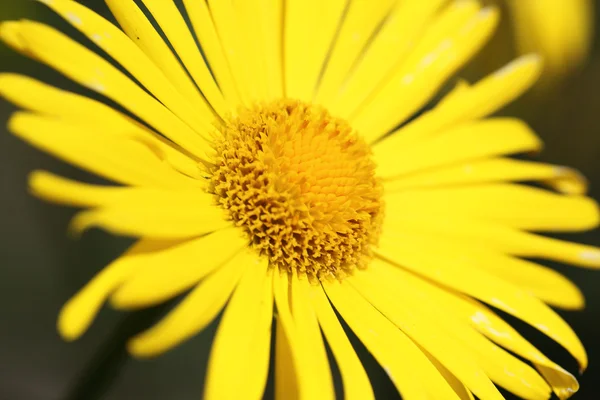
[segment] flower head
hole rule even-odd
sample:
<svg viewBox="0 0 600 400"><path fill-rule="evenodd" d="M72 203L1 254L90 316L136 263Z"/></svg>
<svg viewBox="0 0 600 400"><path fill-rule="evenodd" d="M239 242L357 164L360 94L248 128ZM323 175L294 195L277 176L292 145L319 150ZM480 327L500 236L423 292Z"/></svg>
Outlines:
<svg viewBox="0 0 600 400"><path fill-rule="evenodd" d="M183 0L185 11L166 0L141 0L147 14L134 1L106 0L122 30L72 0L42 0L96 45L94 52L49 26L28 20L1 24L0 37L19 52L45 63L107 101L99 101L16 74L0 74L0 94L28 111L16 113L9 122L10 131L32 145L116 183L104 186L82 183L37 170L30 177L31 192L45 199L83 209L71 223L73 233L96 227L139 240L69 301L59 315L58 328L64 339L73 340L83 334L106 299L118 309L134 309L154 305L192 289L160 323L130 340L129 351L140 358L160 354L200 331L224 309L212 350L205 388L206 398L261 398L267 377L274 323L276 397L334 398L334 391L325 340L339 365L346 398L368 399L374 397L367 375L342 326L341 318L377 359L404 398L502 398L496 384L524 398L568 397L578 389L578 380L539 351L493 311L489 305L525 321L566 348L585 369L587 353L573 331L549 306L570 309L583 308L583 297L575 285L557 273L524 257L544 258L599 269L600 249L541 236L535 231L575 231L593 228L600 222L596 203L585 195L585 179L569 168L510 158L512 154L537 152L542 145L530 128L518 119L487 117L528 89L540 74L539 57L528 54L473 85L461 82L426 112L420 113L456 72L481 48L497 24L498 12L473 0L449 1Z"/></svg>

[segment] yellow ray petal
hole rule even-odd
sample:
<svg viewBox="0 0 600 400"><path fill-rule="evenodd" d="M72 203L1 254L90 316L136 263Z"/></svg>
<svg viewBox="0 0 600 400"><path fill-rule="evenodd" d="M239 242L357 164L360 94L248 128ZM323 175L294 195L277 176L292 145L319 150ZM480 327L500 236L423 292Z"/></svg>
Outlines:
<svg viewBox="0 0 600 400"><path fill-rule="evenodd" d="M315 103L326 105L331 104L333 99L337 96L341 86L375 32L386 17L391 12L395 1L391 0L385 0L374 2L363 0L349 1L337 38L333 44L319 84L315 98Z"/></svg>
<svg viewBox="0 0 600 400"><path fill-rule="evenodd" d="M75 122L87 127L81 131L98 130L98 126L102 127L101 135L112 135L139 139L158 149L166 161L179 171L191 177L199 178L203 176L196 160L185 154L173 143L108 106L95 100L73 93L59 89L25 76L10 73L0 74L0 95L22 108L46 115Z"/></svg>
<svg viewBox="0 0 600 400"><path fill-rule="evenodd" d="M187 238L197 236L233 226L227 214L215 204L214 196L200 190L168 191L160 192L150 197L145 197L147 191L143 190L138 193L132 190L127 194L122 194L119 200L99 208L80 212L72 220L69 229L77 235L93 227L101 228L117 235L158 238L164 239Z"/></svg>
<svg viewBox="0 0 600 400"><path fill-rule="evenodd" d="M196 132L126 76L102 58L54 29L39 23L28 21L19 23L19 33L27 45L27 51L43 62L82 85L115 101L150 124L160 132L192 153L198 156L203 156L205 151L209 150L209 142L202 137L208 137L207 132Z"/></svg>
<svg viewBox="0 0 600 400"><path fill-rule="evenodd" d="M433 302L444 305L447 311L451 312L459 318L469 322L476 329L490 339L512 352L527 360L531 361L552 387L555 393L562 399L569 397L578 390L579 384L574 376L550 360L519 334L516 330L486 307L477 301L462 295L452 293L433 285L428 285L427 292Z"/></svg>
<svg viewBox="0 0 600 400"><path fill-rule="evenodd" d="M578 361L583 370L587 364L587 355L579 339L570 327L552 310L538 299L515 286L497 277L482 269L472 268L465 266L461 259L449 254L432 250L433 246L439 244L428 242L425 246L417 240L411 240L411 236L405 235L401 241L382 238L377 254L393 262L397 265L416 273L442 285L474 297L506 312L526 322L557 342L570 352Z"/></svg>
<svg viewBox="0 0 600 400"><path fill-rule="evenodd" d="M317 0L293 0L286 2L285 11L284 42L285 88L286 96L305 101L311 101L317 87L318 81L331 46L347 5L347 0L331 0L324 2Z"/></svg>
<svg viewBox="0 0 600 400"><path fill-rule="evenodd" d="M399 68L402 62L423 36L441 8L448 0L431 0L426 2L404 1L397 2L389 15L382 21L382 25L374 35L370 43L351 71L347 79L326 105L327 109L334 114L345 118L353 114L363 102L392 76L395 69ZM465 14L471 9L478 9L476 1L463 2L453 2L449 7L453 9L460 9L459 13Z"/></svg>
<svg viewBox="0 0 600 400"><path fill-rule="evenodd" d="M272 270L268 271L268 259L259 259L254 253L245 264L246 271L227 306L213 342L208 367L204 397L208 399L230 399L234 400L242 398L255 399L262 398L267 378L269 367L271 332L273 309Z"/></svg>
<svg viewBox="0 0 600 400"><path fill-rule="evenodd" d="M198 86L217 114L223 117L231 110L227 106L222 94L202 56L184 19L173 2L166 2L162 0L142 0L142 2L148 9L163 31L187 70Z"/></svg>
<svg viewBox="0 0 600 400"><path fill-rule="evenodd" d="M509 103L529 89L538 78L541 71L541 62L539 57L535 55L527 55L517 59L471 86L462 82L438 103L434 109L425 113L394 132L381 141L376 143L375 148L387 146L399 148L428 138L435 134L460 123L471 121L491 114Z"/></svg>
<svg viewBox="0 0 600 400"><path fill-rule="evenodd" d="M446 165L500 155L541 150L542 143L528 126L520 120L509 118L492 118L462 125L447 131L428 140L424 140L410 146L399 147L391 146L379 146L374 149L374 158L378 165L378 175L387 178L396 178L403 175Z"/></svg>
<svg viewBox="0 0 600 400"><path fill-rule="evenodd" d="M559 273L553 270L534 263L505 255L484 247L478 247L474 244L449 239L426 233L404 230L398 226L392 226L388 224L384 233L386 241L401 241L406 240L424 247L431 243L435 243L430 247L445 257L450 262L459 262L466 268L481 269L502 280L509 282L549 304L566 309L581 309L584 305L584 299L582 293L574 283Z"/></svg>
<svg viewBox="0 0 600 400"><path fill-rule="evenodd" d="M404 176L400 176L384 182L386 192L394 192L408 189L460 185L469 185L485 183L508 181L520 182L537 181L553 189L566 194L585 194L587 190L587 180L577 171L567 167L498 157L487 159L470 161L451 166L447 166Z"/></svg>
<svg viewBox="0 0 600 400"><path fill-rule="evenodd" d="M474 396L467 387L436 359L424 350L421 347L421 349L431 362L445 379L455 392L460 399L461 400L474 400Z"/></svg>
<svg viewBox="0 0 600 400"><path fill-rule="evenodd" d="M222 265L247 245L247 239L242 237L238 229L232 228L218 231L199 238L190 240L156 253L130 260L130 262L143 265L143 269L120 287L111 297L111 302L115 307L126 309L144 307L160 303L178 294L191 287L208 274Z"/></svg>
<svg viewBox="0 0 600 400"><path fill-rule="evenodd" d="M352 287L347 283L341 283L336 282L323 283L324 289L335 308L349 326L384 369L402 396L407 399L416 399L427 397L438 399L458 399L457 395L417 345L387 319Z"/></svg>
<svg viewBox="0 0 600 400"><path fill-rule="evenodd" d="M275 368L275 400L296 400L300 398L300 390L298 384L296 369L292 353L291 345L288 341L281 317L276 319Z"/></svg>
<svg viewBox="0 0 600 400"><path fill-rule="evenodd" d="M51 118L22 112L18 112L13 115L9 121L8 126L9 131L32 145L57 157L65 160L77 166L117 182L138 186L153 186L173 188L190 187L190 179L178 173L163 163L147 145L138 141L126 138L102 137L100 132L96 135L92 133L86 136L81 126L70 124Z"/></svg>
<svg viewBox="0 0 600 400"><path fill-rule="evenodd" d="M420 45L404 64L385 85L357 114L350 119L351 124L366 137L367 141L372 142L386 133L427 103L445 81L485 43L493 31L498 21L498 13L496 9L486 7L466 22L455 27L450 34L438 35L435 45L422 46L429 38L424 38Z"/></svg>
<svg viewBox="0 0 600 400"><path fill-rule="evenodd" d="M169 109L189 125L197 131L201 132L207 129L214 118L210 110L206 105L200 110L194 108L175 88L168 80L160 69L145 55L125 33L96 13L74 1L68 0L54 0L50 1L42 1L90 39L128 71Z"/></svg>
<svg viewBox="0 0 600 400"><path fill-rule="evenodd" d="M168 246L178 242L142 239L134 245L124 254L101 271L64 305L60 312L57 323L58 331L63 338L70 341L78 338L86 331L102 305L111 294L115 290L137 272L144 265L130 261L139 257L144 258L148 253L159 252Z"/></svg>
<svg viewBox="0 0 600 400"><path fill-rule="evenodd" d="M422 305L416 305L407 300L407 293L400 293L402 288L393 296L397 299L391 298L387 292L387 286L377 284L374 274L370 271L365 274L358 273L347 279L363 297L415 342L437 359L471 391L480 398L502 398L488 376L484 366L480 364L477 355L470 350L455 338L444 331L441 325L435 322L433 318L427 316L427 308ZM374 267L374 261L368 268Z"/></svg>
<svg viewBox="0 0 600 400"><path fill-rule="evenodd" d="M514 184L488 184L473 186L414 190L386 195L386 211L387 215L406 214L422 214L426 213L440 217L450 215L481 219L519 229L549 231L574 231L590 229L596 227L599 221L598 207L595 201L590 198L582 196L562 196L545 190Z"/></svg>
<svg viewBox="0 0 600 400"><path fill-rule="evenodd" d="M447 344L465 356L470 355L493 381L522 398L545 399L550 397L551 389L534 369L494 344L469 326L466 320L457 318L445 309L445 303L434 302L428 295L435 287L410 273L394 267L380 260L374 260L367 273L356 274L350 280L378 309L394 322L410 328L404 330L417 341L422 341L421 345L427 350L452 372L453 366L440 357L448 357L449 350L437 345L448 340ZM428 343L427 332L437 332ZM456 375L468 388L470 383ZM435 349L443 356L436 356ZM422 328L425 332L418 333Z"/></svg>
<svg viewBox="0 0 600 400"><path fill-rule="evenodd" d="M333 310L321 286L311 286L311 298L320 326L335 357L341 374L344 390L345 400L365 400L374 399L374 394L368 377L362 365Z"/></svg>
<svg viewBox="0 0 600 400"><path fill-rule="evenodd" d="M163 71L165 75L188 100L199 113L208 118L215 115L212 109L197 87L163 39L134 1L110 0L104 0L123 30L138 47L151 58L154 63Z"/></svg>
<svg viewBox="0 0 600 400"><path fill-rule="evenodd" d="M312 309L309 290L308 281L288 277L287 273L274 272L273 288L278 315L283 327L285 336L287 340L298 386L300 399L312 399L316 398L329 399L335 398L331 373L323 341L314 310Z"/></svg>
<svg viewBox="0 0 600 400"><path fill-rule="evenodd" d="M244 270L248 265L249 255L243 250L200 282L182 301L157 324L145 331L137 335L128 342L128 351L136 357L154 357L178 345L203 329L214 319L225 305L238 282Z"/></svg>
<svg viewBox="0 0 600 400"><path fill-rule="evenodd" d="M282 44L283 40L283 0L260 0L260 5L258 8L260 12L260 24L262 37L261 41L265 59L266 91L268 98L273 99L278 99L284 97L283 66L283 48Z"/></svg>
<svg viewBox="0 0 600 400"><path fill-rule="evenodd" d="M546 237L521 231L497 224L458 216L446 215L442 217L424 213L419 214L394 214L387 217L385 223L392 229L399 231L424 233L434 235L444 240L460 241L465 244L493 249L505 253L525 257L544 258L590 268L600 268L600 249L594 246L584 245Z"/></svg>
<svg viewBox="0 0 600 400"><path fill-rule="evenodd" d="M222 46L218 36L211 16L206 1L184 0L184 5L204 54L206 57L224 96L231 108L235 109L241 102L238 91Z"/></svg>

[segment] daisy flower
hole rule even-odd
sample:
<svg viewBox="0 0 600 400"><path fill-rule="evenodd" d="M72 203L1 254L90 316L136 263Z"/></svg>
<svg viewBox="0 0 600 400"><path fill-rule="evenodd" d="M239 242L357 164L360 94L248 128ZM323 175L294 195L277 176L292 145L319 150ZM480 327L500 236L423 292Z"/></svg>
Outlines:
<svg viewBox="0 0 600 400"><path fill-rule="evenodd" d="M500 14L476 1L250 0L185 0L180 4L163 0L106 0L121 29L73 0L41 0L87 37L85 46L45 24L26 20L2 23L0 38L18 51L57 70L106 101L99 101L16 74L0 75L0 94L27 111L17 112L9 121L10 131L34 146L115 183L95 186L37 170L30 177L31 192L43 199L84 209L72 220L71 231L78 234L92 227L139 239L128 251L104 269L62 308L57 328L67 341L82 336L105 301L123 311L155 305L190 290L165 318L129 341L129 351L136 357L153 357L185 341L223 313L211 351L204 395L207 399L261 399L268 374L273 339L276 398L329 399L335 396L327 345L340 371L345 399L373 398L370 381L345 332L350 328L380 364L405 399L501 399L498 386L526 399L569 398L578 388L577 378L541 353L495 312L496 308L529 324L564 347L586 369L587 354L573 330L550 308L580 309L585 301L575 284L554 271L524 258L548 259L591 268L600 268L600 252L597 248L542 236L541 231L565 232L592 229L599 224L598 206L585 195L586 181L573 169L508 157L540 150L542 144L528 126L517 119L488 117L530 87L540 73L538 56L525 55L475 84L462 82L438 98L449 79L480 49L493 32Z"/></svg>

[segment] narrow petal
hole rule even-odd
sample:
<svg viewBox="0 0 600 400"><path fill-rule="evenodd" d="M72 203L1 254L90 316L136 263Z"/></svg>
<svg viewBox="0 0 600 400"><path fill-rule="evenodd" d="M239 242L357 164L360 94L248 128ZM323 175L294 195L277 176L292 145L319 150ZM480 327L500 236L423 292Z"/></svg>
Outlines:
<svg viewBox="0 0 600 400"><path fill-rule="evenodd" d="M284 98L283 59L283 28L284 22L282 17L284 4L283 0L260 0L260 5L259 10L261 14L260 18L261 22L261 27L263 50L265 58L265 73L267 77L266 83L267 95L274 99Z"/></svg>
<svg viewBox="0 0 600 400"><path fill-rule="evenodd" d="M401 241L406 240L427 248L428 243L435 243L430 247L437 252L444 255L445 259L460 262L466 268L481 269L500 279L513 284L517 287L551 305L566 309L580 309L584 307L584 298L578 287L571 281L555 270L541 266L535 263L502 254L490 249L478 247L473 244L449 240L438 236L427 233L403 231L388 226L384 234L385 240L394 241Z"/></svg>
<svg viewBox="0 0 600 400"><path fill-rule="evenodd" d="M271 330L273 311L272 270L268 272L268 260L254 256L245 262L246 271L226 308L211 349L204 397L208 399L262 399L268 375L270 354Z"/></svg>
<svg viewBox="0 0 600 400"><path fill-rule="evenodd" d="M367 273L358 274L351 278L352 284L392 321L408 327L405 331L418 342L473 391L468 382L460 376L455 366L441 357L448 357L449 350L438 346L447 339L447 345L452 346L465 357L471 356L491 380L522 398L545 399L550 397L551 389L538 373L531 367L494 344L476 331L463 319L458 319L452 314L446 311L443 303L432 302L428 295L432 285L410 273L394 267L380 260L374 260ZM432 340L427 338L428 332L439 332ZM445 339L439 339L442 334Z"/></svg>
<svg viewBox="0 0 600 400"><path fill-rule="evenodd" d="M437 15L448 0L431 0L426 2L402 1L397 2L388 16L384 18L380 27L349 74L346 81L337 90L325 105L333 113L345 118L355 113L364 102L393 75L394 71L400 67L402 63L426 33L431 25L435 23ZM478 7L475 1L452 2L448 7L463 15L473 11L477 11Z"/></svg>
<svg viewBox="0 0 600 400"><path fill-rule="evenodd" d="M442 32L432 28L431 35L425 36L405 63L383 87L349 120L365 137L371 143L405 120L422 107L439 91L441 85L481 48L495 29L499 17L496 9L487 7L465 22L449 27L450 32L445 31L446 25L441 21Z"/></svg>
<svg viewBox="0 0 600 400"><path fill-rule="evenodd" d="M328 282L323 284L324 289L332 303L345 321L384 369L402 396L409 400L423 398L426 393L430 398L443 399L458 399L457 395L442 376L416 344L386 318L364 298L348 283Z"/></svg>
<svg viewBox="0 0 600 400"><path fill-rule="evenodd" d="M190 240L146 256L130 260L129 262L144 266L137 274L123 284L111 297L111 302L115 307L125 309L144 307L160 303L188 289L197 283L205 276L224 264L247 245L247 240L241 236L237 228L231 228L218 231L199 238Z"/></svg>
<svg viewBox="0 0 600 400"><path fill-rule="evenodd" d="M141 140L156 148L168 163L181 172L189 176L197 178L203 177L198 166L198 160L187 155L172 142L159 135L112 108L100 102L81 95L56 88L31 78L16 74L6 73L0 75L0 95L24 109L63 120L74 122L82 126L82 132L95 131L102 135L107 135L137 139ZM96 127L102 126L101 131Z"/></svg>
<svg viewBox="0 0 600 400"><path fill-rule="evenodd" d="M275 367L275 400L287 400L289 399L296 400L300 398L300 392L295 363L293 358L292 349L283 325L282 318L278 316L276 320Z"/></svg>
<svg viewBox="0 0 600 400"><path fill-rule="evenodd" d="M395 1L388 0L374 2L358 1L349 1L343 20L324 69L315 98L315 102L326 105L331 104L337 95L346 78L372 37L386 16L392 11Z"/></svg>
<svg viewBox="0 0 600 400"><path fill-rule="evenodd" d="M165 75L179 91L183 95L190 101L194 108L207 117L214 114L212 110L194 82L187 73L162 37L134 1L110 0L105 1L113 15L129 38L163 71Z"/></svg>
<svg viewBox="0 0 600 400"><path fill-rule="evenodd" d="M460 82L456 87L438 103L434 109L425 113L394 132L379 142L375 143L375 147L391 146L398 148L426 139L457 124L471 121L491 114L508 104L527 90L535 83L541 73L541 59L536 55L527 55L517 59L471 86L464 82Z"/></svg>
<svg viewBox="0 0 600 400"><path fill-rule="evenodd" d="M460 185L468 185L499 182L518 182L537 181L561 193L581 195L587 193L587 180L577 171L568 167L504 158L492 158L481 160L469 161L453 166L446 165L435 169L397 177L385 182L386 192L394 192L408 189Z"/></svg>
<svg viewBox="0 0 600 400"><path fill-rule="evenodd" d="M353 348L321 286L311 286L312 303L316 313L320 326L335 357L340 370L344 389L345 400L365 400L374 399L374 394L369 379L361 362Z"/></svg>
<svg viewBox="0 0 600 400"><path fill-rule="evenodd" d="M431 363L437 368L439 372L445 379L455 392L460 399L461 400L474 400L474 396L466 386L455 376L436 359L428 353L422 349L421 349L428 357Z"/></svg>
<svg viewBox="0 0 600 400"><path fill-rule="evenodd" d="M481 300L518 318L531 325L560 344L572 354L579 362L581 369L585 369L587 365L587 355L579 339L570 327L552 310L538 299L519 288L497 277L482 269L466 267L461 259L440 251L431 250L440 243L429 242L425 245L416 240L411 240L411 236L407 235L400 240L382 238L377 254L399 266L442 285Z"/></svg>
<svg viewBox="0 0 600 400"><path fill-rule="evenodd" d="M170 242L142 239L135 244L124 254L101 271L64 305L59 314L57 325L58 331L63 338L70 341L78 338L86 331L103 304L112 293L139 270L143 265L131 261L139 258L143 258L150 254L161 251L165 248L177 242Z"/></svg>
<svg viewBox="0 0 600 400"><path fill-rule="evenodd" d="M90 39L135 77L146 89L154 95L169 109L197 131L202 132L207 128L214 118L209 106L205 104L201 110L194 109L186 99L177 91L164 74L135 44L124 32L102 17L79 3L69 0L54 0L52 1L42 1Z"/></svg>
<svg viewBox="0 0 600 400"><path fill-rule="evenodd" d="M207 132L196 132L126 76L101 57L77 43L58 31L43 24L29 21L22 21L18 26L21 37L27 46L27 52L78 83L94 91L115 101L148 123L160 132L192 153L198 156L203 156L206 151L210 150L209 142L202 137L208 138Z"/></svg>
<svg viewBox="0 0 600 400"><path fill-rule="evenodd" d="M597 226L600 219L598 207L595 201L590 198L582 196L562 196L542 189L512 184L488 184L473 186L414 190L386 195L386 211L389 215L412 214L428 214L439 217L458 216L479 219L525 230L554 231L575 231L591 229Z"/></svg>
<svg viewBox="0 0 600 400"><path fill-rule="evenodd" d="M197 236L233 226L225 212L215 204L213 196L200 190L192 191L166 191L151 197L142 197L147 194L145 190L139 193L132 191L128 195L122 196L120 200L111 203L107 206L78 213L71 222L70 228L74 233L79 234L93 227L102 228L113 234L137 237L147 237L167 239L185 238Z"/></svg>
<svg viewBox="0 0 600 400"><path fill-rule="evenodd" d="M175 3L161 0L142 0L142 2L148 9L163 31L179 57L207 100L219 116L224 117L231 109L227 107L223 96L202 56L186 23L178 9Z"/></svg>
<svg viewBox="0 0 600 400"><path fill-rule="evenodd" d="M149 186L173 188L190 187L193 181L164 164L152 149L142 142L128 138L108 137L99 132L94 133L89 131L90 135L85 135L81 126L51 118L22 112L18 112L13 115L9 121L8 126L9 131L34 146L57 157L65 160L74 165L114 181L135 186Z"/></svg>
<svg viewBox="0 0 600 400"><path fill-rule="evenodd" d="M159 322L149 329L137 335L128 342L128 351L136 357L154 357L178 345L203 329L214 319L223 308L234 290L244 271L252 262L251 254L243 250L200 282L176 307Z"/></svg>
<svg viewBox="0 0 600 400"><path fill-rule="evenodd" d="M213 72L225 99L232 108L240 104L241 100L231 70L230 66L225 55L225 51L222 46L215 27L206 1L184 0L185 8L201 46Z"/></svg>
<svg viewBox="0 0 600 400"><path fill-rule="evenodd" d="M500 155L537 151L541 149L542 143L528 126L520 120L509 118L493 118L462 125L434 137L406 147L380 146L374 149L374 158L378 165L378 174L383 177L392 179L415 172L448 165Z"/></svg>
<svg viewBox="0 0 600 400"><path fill-rule="evenodd" d="M389 229L398 231L426 233L438 236L440 239L458 241L473 246L493 249L503 253L532 258L543 258L589 268L600 268L600 249L597 247L555 239L517 230L495 223L458 216L448 215L441 216L422 213L418 214L404 214L389 215L385 222Z"/></svg>
<svg viewBox="0 0 600 400"><path fill-rule="evenodd" d="M347 0L331 0L324 2L317 0L295 0L286 2L285 12L284 45L284 63L286 70L284 75L286 80L286 96L306 101L311 101L317 87L318 81L328 54L347 5Z"/></svg>
<svg viewBox="0 0 600 400"><path fill-rule="evenodd" d="M335 398L331 373L323 341L314 310L311 305L308 281L290 277L275 270L274 275L274 293L277 310L289 348L298 386L300 399L312 399L316 398L329 399Z"/></svg>

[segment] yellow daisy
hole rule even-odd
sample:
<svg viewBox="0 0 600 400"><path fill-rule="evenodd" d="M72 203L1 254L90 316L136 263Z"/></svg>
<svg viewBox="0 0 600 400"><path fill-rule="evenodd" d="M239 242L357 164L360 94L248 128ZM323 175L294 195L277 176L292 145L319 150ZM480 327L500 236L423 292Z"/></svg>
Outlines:
<svg viewBox="0 0 600 400"><path fill-rule="evenodd" d="M102 102L16 74L0 75L0 94L28 111L18 112L8 121L11 132L36 147L121 185L105 186L82 183L39 171L30 175L31 192L47 200L84 209L71 222L75 233L97 226L115 234L140 238L127 252L103 270L63 307L57 325L62 337L71 341L83 334L104 302L125 310L152 306L192 289L161 322L130 340L129 351L140 358L160 354L200 331L224 309L210 357L204 395L208 399L261 398L268 375L271 343L274 339L276 398L326 399L335 397L325 343L332 349L348 400L373 398L370 382L341 324L342 319L380 363L404 399L502 399L496 385L527 399L566 398L579 389L575 377L546 357L487 306L495 307L524 321L565 347L585 370L588 357L573 330L549 306L578 310L585 301L576 286L558 273L521 257L543 258L599 269L600 249L545 237L535 231L580 231L599 225L597 203L585 196L586 180L569 168L514 159L508 155L539 151L542 143L522 121L488 116L529 88L539 75L540 63L535 55L524 56L473 85L462 82L425 113L417 114L490 37L499 18L496 8L482 8L478 1L254 0L183 0L185 11L166 0L106 0L122 30L72 0L41 0L89 38L92 51L49 26L29 20L1 24L0 37L14 49L50 66L107 101Z"/></svg>

